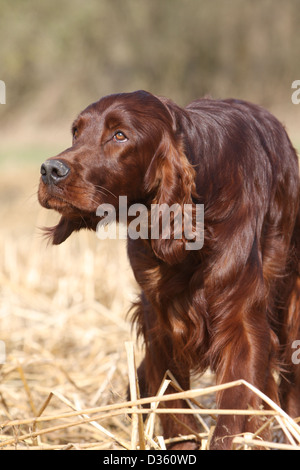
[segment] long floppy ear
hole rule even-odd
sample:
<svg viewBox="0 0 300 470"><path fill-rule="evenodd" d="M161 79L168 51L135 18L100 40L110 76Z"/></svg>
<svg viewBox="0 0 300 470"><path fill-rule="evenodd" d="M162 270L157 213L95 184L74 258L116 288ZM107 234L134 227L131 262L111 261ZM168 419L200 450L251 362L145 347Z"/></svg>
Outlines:
<svg viewBox="0 0 300 470"><path fill-rule="evenodd" d="M69 219L64 216L62 216L59 222L56 226L46 228L42 228L46 237L51 241L53 245L58 245L62 243L71 235L73 231L77 231L81 229L83 225L81 219Z"/></svg>
<svg viewBox="0 0 300 470"><path fill-rule="evenodd" d="M151 207L151 244L156 256L171 265L179 263L184 259L192 248L187 246L188 239L191 240L195 219L195 205L192 198L197 198L195 184L195 172L193 167L188 160L184 152L183 142L175 143L166 131L146 173L146 188L153 195Z"/></svg>

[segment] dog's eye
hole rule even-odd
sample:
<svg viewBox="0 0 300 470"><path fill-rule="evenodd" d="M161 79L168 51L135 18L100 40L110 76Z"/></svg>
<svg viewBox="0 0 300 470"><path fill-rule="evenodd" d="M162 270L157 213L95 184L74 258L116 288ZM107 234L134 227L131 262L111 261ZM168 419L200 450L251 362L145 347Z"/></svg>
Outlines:
<svg viewBox="0 0 300 470"><path fill-rule="evenodd" d="M117 142L124 142L128 140L126 136L123 132L119 131L117 131L114 135L114 140Z"/></svg>
<svg viewBox="0 0 300 470"><path fill-rule="evenodd" d="M78 135L78 129L75 127L73 130L73 138L76 139Z"/></svg>

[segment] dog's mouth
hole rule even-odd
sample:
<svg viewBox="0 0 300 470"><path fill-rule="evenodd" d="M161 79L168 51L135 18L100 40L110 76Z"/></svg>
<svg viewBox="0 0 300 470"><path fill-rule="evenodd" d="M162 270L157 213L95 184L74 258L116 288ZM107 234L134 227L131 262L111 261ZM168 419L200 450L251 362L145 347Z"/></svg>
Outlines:
<svg viewBox="0 0 300 470"><path fill-rule="evenodd" d="M70 202L69 197L66 196L66 189L55 185L45 185L41 180L38 192L38 199L41 206L47 209L54 210L61 214L64 221L70 221L77 230L84 228L96 230L97 225L101 218L96 215L96 212L89 208L84 209L77 204L75 199Z"/></svg>
<svg viewBox="0 0 300 470"><path fill-rule="evenodd" d="M73 214L77 211L80 212L73 205L64 200L57 197L51 197L45 202L47 203L43 206L45 207L56 211L63 215Z"/></svg>
<svg viewBox="0 0 300 470"><path fill-rule="evenodd" d="M75 206L73 201L71 202L66 198L62 189L56 186L52 185L45 185L41 180L38 192L38 199L41 206L47 209L57 210L56 211L63 215L75 215L80 213L80 209Z"/></svg>

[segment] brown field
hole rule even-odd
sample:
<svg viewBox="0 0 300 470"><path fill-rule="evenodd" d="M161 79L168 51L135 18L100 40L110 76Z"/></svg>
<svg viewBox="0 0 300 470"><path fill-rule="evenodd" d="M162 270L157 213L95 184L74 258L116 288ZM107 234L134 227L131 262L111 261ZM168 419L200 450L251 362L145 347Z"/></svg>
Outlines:
<svg viewBox="0 0 300 470"><path fill-rule="evenodd" d="M39 173L37 167L2 169L0 179L0 310L1 328L0 339L6 345L6 360L0 368L0 449L131 449L140 448L163 449L167 443L160 437L156 408L159 398L147 399L151 404L151 414L142 423L135 376L135 363L140 363L141 351L137 345L134 352L135 335L125 314L136 294L136 287L126 258L125 241L99 241L93 233L74 234L63 246L51 247L42 237L39 227L55 224L59 217L39 207L36 196ZM289 418L271 402L269 411L259 411L273 430L273 442L260 442L255 435L237 436L234 449L249 449L258 444L267 448L300 448L300 429L297 423ZM213 378L208 372L185 395L202 424L200 449L208 449L215 416L221 411L215 409L215 390ZM126 402L127 381L131 383L131 402ZM282 434L287 435L287 443L283 444Z"/></svg>

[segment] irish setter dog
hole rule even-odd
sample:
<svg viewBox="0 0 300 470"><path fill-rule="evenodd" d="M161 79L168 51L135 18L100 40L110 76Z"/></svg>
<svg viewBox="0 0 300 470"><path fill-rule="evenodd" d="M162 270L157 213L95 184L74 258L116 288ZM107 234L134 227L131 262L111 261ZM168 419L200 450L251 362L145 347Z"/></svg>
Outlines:
<svg viewBox="0 0 300 470"><path fill-rule="evenodd" d="M300 365L294 360L296 339L300 339L300 188L298 159L284 128L268 111L244 101L199 99L182 109L170 100L142 91L107 96L92 104L79 114L72 127L73 146L42 164L38 196L42 207L58 210L61 215L58 225L47 230L54 244L61 244L75 231L85 228L96 230L100 219L97 215L97 206L106 203L118 209L119 196L127 196L128 209L132 204L143 204L149 212L154 205L176 205L184 211L185 204L192 207L192 223L198 203L204 205L204 242L200 249L187 249L188 237L174 235L174 217L170 219L172 234L168 237L128 237L128 255L136 279L141 288L141 295L135 307L133 318L145 343L145 357L138 370L142 397L155 395L166 371L171 371L183 389L190 388L190 373L200 373L209 367L216 373L217 383L221 384L244 378L278 403L293 417L300 415ZM219 415L211 444L211 449L230 449L235 434L257 431L262 424L259 419L243 415ZM223 409L257 409L265 405L258 396L244 386L222 390L217 396L217 407ZM189 413L173 417L162 414L163 433L166 438L197 431L198 423ZM195 449L198 444L193 440L174 444L172 449ZM167 407L186 407L185 402L173 400ZM266 437L266 429L260 436Z"/></svg>

